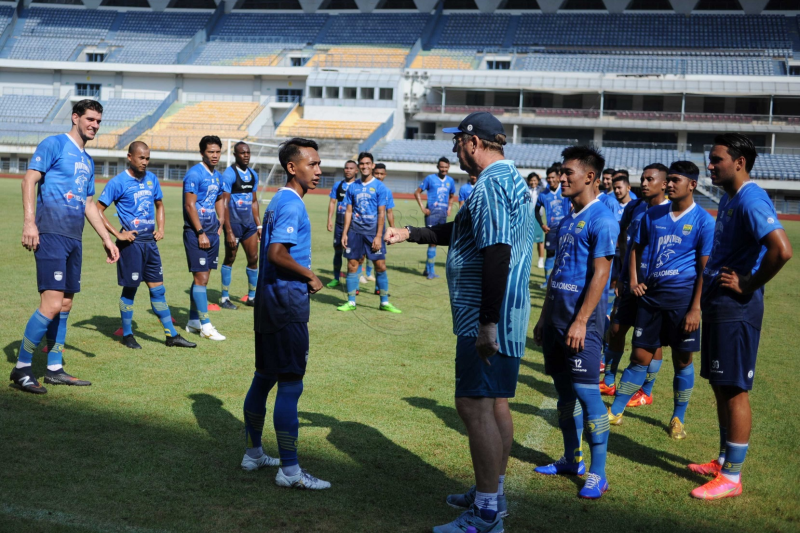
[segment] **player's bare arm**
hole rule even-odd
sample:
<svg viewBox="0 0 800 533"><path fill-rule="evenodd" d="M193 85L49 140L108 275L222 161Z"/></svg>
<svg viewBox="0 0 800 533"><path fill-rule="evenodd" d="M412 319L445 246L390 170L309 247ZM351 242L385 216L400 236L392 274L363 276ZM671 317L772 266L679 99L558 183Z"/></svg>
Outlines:
<svg viewBox="0 0 800 533"><path fill-rule="evenodd" d="M42 179L42 174L37 171L28 169L22 180L22 195L24 216L22 238L22 244L28 251L36 251L39 245L39 234L35 220L36 190L35 192L36 184Z"/></svg>
<svg viewBox="0 0 800 533"><path fill-rule="evenodd" d="M430 210L423 205L422 198L422 189L418 187L414 192L414 196L422 212L426 216L430 216Z"/></svg>
<svg viewBox="0 0 800 533"><path fill-rule="evenodd" d="M344 225L343 226L343 231L341 239L341 243L343 248L347 248L348 238L348 232L351 224L352 218L352 205L348 205L346 209Z"/></svg>
<svg viewBox="0 0 800 533"><path fill-rule="evenodd" d="M102 243L107 255L106 263L113 264L119 259L119 250L112 241L108 232L105 227L96 205L91 196L87 196L85 208L85 217L101 239Z"/></svg>
<svg viewBox="0 0 800 533"><path fill-rule="evenodd" d="M202 230L202 226L199 220L199 216L196 209L197 194L186 192L184 194L184 210L188 216L191 229L196 233ZM210 242L205 233L198 235L198 247L202 249L206 249L210 248Z"/></svg>
<svg viewBox="0 0 800 533"><path fill-rule="evenodd" d="M105 211L108 207L101 202L97 202L98 213L100 216L104 226L109 233L115 237L118 241L133 242L138 234L137 230L129 231L125 230L117 231L110 222L105 215Z"/></svg>
<svg viewBox="0 0 800 533"><path fill-rule="evenodd" d="M703 271L708 260L708 256L701 256L696 263L696 278L690 308L683 320L683 329L687 334L698 330L701 318L701 299L703 283Z"/></svg>
<svg viewBox="0 0 800 533"><path fill-rule="evenodd" d="M335 212L337 202L335 198L331 198L329 202L328 208L327 231L332 233L334 224L333 219Z"/></svg>
<svg viewBox="0 0 800 533"><path fill-rule="evenodd" d="M638 279L638 266L641 262L644 246L634 243L634 246L631 259L628 264L629 272L630 287L631 293L638 297L642 297L646 293L647 287L645 283L640 283Z"/></svg>
<svg viewBox="0 0 800 533"><path fill-rule="evenodd" d="M252 195L253 200L252 203L252 210L255 223L257 227L257 238L260 243L261 237L262 229L260 213L257 193L254 187Z"/></svg>
<svg viewBox="0 0 800 533"><path fill-rule="evenodd" d="M224 198L225 193L221 194L223 195L218 196L215 202L215 210L218 220L223 221L228 219L229 194L227 202ZM223 226L221 223L218 231L218 235L222 235L223 231ZM233 241L235 244L235 236ZM231 230L231 235L233 235Z"/></svg>
<svg viewBox="0 0 800 533"><path fill-rule="evenodd" d="M156 211L156 222L157 228L154 232L154 238L157 242L163 239L165 230L165 211L162 200L155 200L154 204Z"/></svg>
<svg viewBox="0 0 800 533"><path fill-rule="evenodd" d="M385 217L385 206L378 206L378 213L377 232L375 237L372 242L372 248L373 252L378 252L381 248L381 242L382 240Z"/></svg>

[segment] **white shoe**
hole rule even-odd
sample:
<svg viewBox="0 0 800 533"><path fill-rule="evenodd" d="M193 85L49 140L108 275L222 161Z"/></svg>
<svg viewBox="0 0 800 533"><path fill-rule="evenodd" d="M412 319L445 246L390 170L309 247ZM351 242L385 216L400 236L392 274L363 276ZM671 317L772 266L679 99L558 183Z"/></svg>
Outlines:
<svg viewBox="0 0 800 533"><path fill-rule="evenodd" d="M262 454L259 458L252 458L245 453L241 463L241 468L246 471L254 471L266 467L280 466L280 459L271 457L266 454Z"/></svg>
<svg viewBox="0 0 800 533"><path fill-rule="evenodd" d="M226 337L220 334L214 327L210 322L206 324L202 325L202 328L200 332L200 336L207 339L217 341L222 341L226 340Z"/></svg>
<svg viewBox="0 0 800 533"><path fill-rule="evenodd" d="M187 324L186 328L185 328L188 333L197 334L201 333L202 326L198 318L197 320L190 320Z"/></svg>
<svg viewBox="0 0 800 533"><path fill-rule="evenodd" d="M303 469L296 476L287 476L284 474L282 469L279 469L275 479L276 485L282 487L313 490L321 490L330 488L332 486L329 482L321 480L311 475Z"/></svg>
<svg viewBox="0 0 800 533"><path fill-rule="evenodd" d="M541 269L545 268L544 267L544 258L539 257L537 267Z"/></svg>
<svg viewBox="0 0 800 533"><path fill-rule="evenodd" d="M371 275L367 277L367 281L375 282L376 280L375 276L373 275Z"/></svg>
<svg viewBox="0 0 800 533"><path fill-rule="evenodd" d="M367 284L368 282L367 278L362 274L359 279L359 283L363 284Z"/></svg>

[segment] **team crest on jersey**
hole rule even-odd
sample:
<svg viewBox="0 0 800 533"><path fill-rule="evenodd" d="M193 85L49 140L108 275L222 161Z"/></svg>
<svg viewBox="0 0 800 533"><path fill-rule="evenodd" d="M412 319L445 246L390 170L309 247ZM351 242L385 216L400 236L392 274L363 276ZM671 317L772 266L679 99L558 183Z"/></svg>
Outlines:
<svg viewBox="0 0 800 533"><path fill-rule="evenodd" d="M54 279L57 281L61 281L63 278L63 272L61 271L55 271L54 274Z"/></svg>
<svg viewBox="0 0 800 533"><path fill-rule="evenodd" d="M690 234L693 226L690 224L685 224L683 227L682 232L684 236L686 236Z"/></svg>
<svg viewBox="0 0 800 533"><path fill-rule="evenodd" d="M373 193L375 192L375 189L372 187L370 187L369 190L372 194Z"/></svg>
<svg viewBox="0 0 800 533"><path fill-rule="evenodd" d="M575 232L576 233L580 233L584 227L585 227L586 223L585 221L580 221L577 225Z"/></svg>
<svg viewBox="0 0 800 533"><path fill-rule="evenodd" d="M133 281L137 281L139 278L139 273L137 272L133 272L135 273L132 273L131 277Z"/></svg>
<svg viewBox="0 0 800 533"><path fill-rule="evenodd" d="M733 212L733 209L728 209L727 214L728 217L732 216Z"/></svg>
<svg viewBox="0 0 800 533"><path fill-rule="evenodd" d="M152 181L150 180L147 181L147 185L149 188L153 188L153 186L154 186Z"/></svg>

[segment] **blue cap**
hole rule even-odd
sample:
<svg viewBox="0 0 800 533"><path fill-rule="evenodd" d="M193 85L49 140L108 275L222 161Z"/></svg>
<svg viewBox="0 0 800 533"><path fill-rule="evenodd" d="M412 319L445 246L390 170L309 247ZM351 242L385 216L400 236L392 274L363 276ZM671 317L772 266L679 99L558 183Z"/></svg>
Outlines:
<svg viewBox="0 0 800 533"><path fill-rule="evenodd" d="M504 128L501 122L489 112L473 112L461 121L458 127L446 128L442 130L445 133L450 133L455 134L464 133L470 135L475 135L482 139L490 141L494 141L497 134L505 134Z"/></svg>

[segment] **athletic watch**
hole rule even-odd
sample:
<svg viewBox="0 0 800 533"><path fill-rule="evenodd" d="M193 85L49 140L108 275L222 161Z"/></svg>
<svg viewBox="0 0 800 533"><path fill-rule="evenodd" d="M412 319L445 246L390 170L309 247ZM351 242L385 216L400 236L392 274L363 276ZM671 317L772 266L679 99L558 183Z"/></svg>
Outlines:
<svg viewBox="0 0 800 533"><path fill-rule="evenodd" d="M196 236L199 236L204 234L205 233L204 229L200 228L199 230L195 230Z"/></svg>

